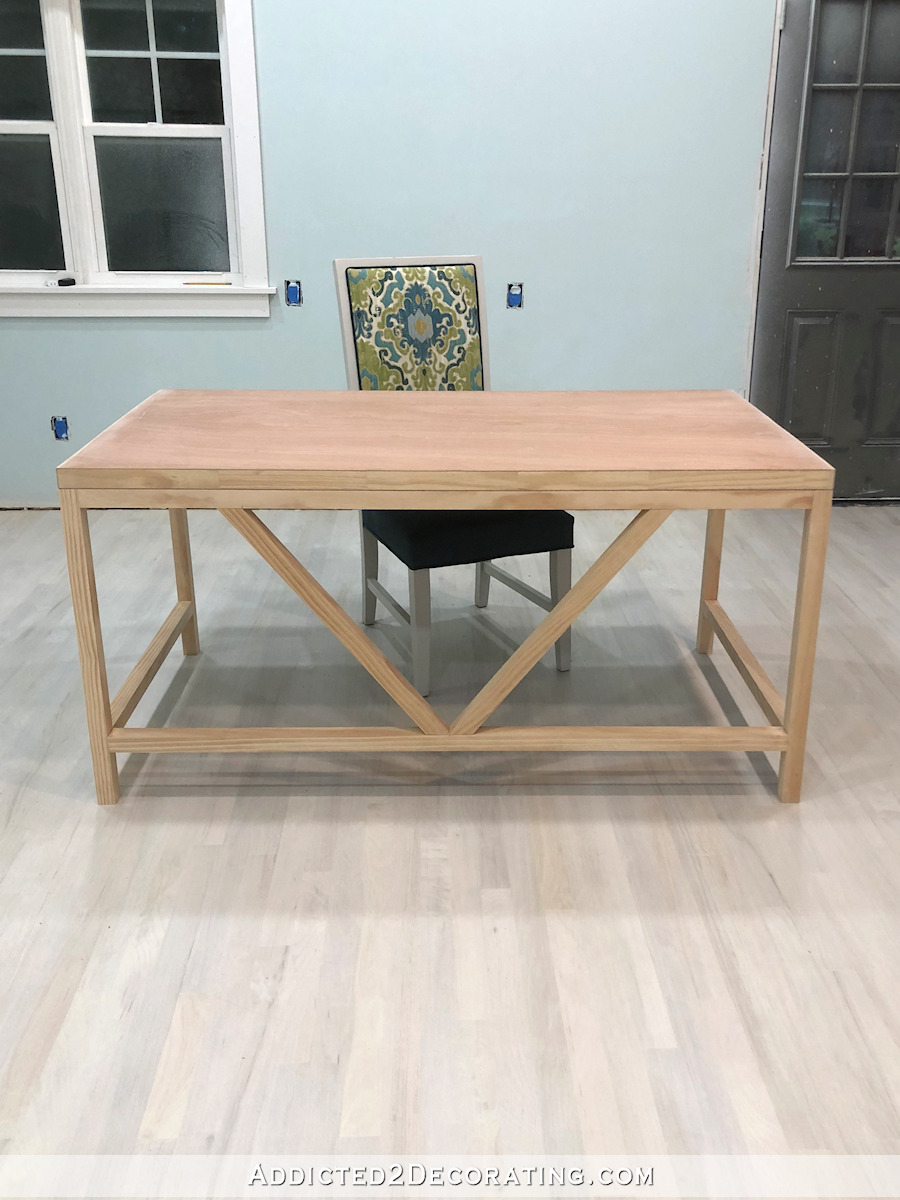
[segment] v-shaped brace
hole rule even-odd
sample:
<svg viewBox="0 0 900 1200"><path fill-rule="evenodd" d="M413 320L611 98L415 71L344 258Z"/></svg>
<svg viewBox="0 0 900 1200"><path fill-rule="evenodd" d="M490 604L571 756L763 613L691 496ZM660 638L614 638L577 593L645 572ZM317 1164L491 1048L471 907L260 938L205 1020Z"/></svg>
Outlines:
<svg viewBox="0 0 900 1200"><path fill-rule="evenodd" d="M241 509L220 509L221 513L321 620L425 734L464 735L475 733L536 663L670 515L670 510L641 511L478 693L449 728L430 705L329 594L252 511Z"/></svg>

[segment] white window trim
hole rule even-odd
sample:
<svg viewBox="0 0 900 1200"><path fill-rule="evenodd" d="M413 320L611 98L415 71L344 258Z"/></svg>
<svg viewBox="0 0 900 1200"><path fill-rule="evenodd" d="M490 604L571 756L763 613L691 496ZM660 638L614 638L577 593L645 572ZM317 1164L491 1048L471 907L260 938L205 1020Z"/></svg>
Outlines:
<svg viewBox="0 0 900 1200"><path fill-rule="evenodd" d="M0 317L218 316L267 317L274 288L268 284L252 8L252 0L218 0L224 105L229 127L92 124L78 0L41 0L54 122L0 121L0 134L50 132L67 268L62 271L0 271ZM96 175L89 139L119 133L135 136L196 136L221 138L225 162L227 218L234 272L220 275L191 273L127 274L107 272ZM77 285L60 288L53 285L62 276L75 277Z"/></svg>

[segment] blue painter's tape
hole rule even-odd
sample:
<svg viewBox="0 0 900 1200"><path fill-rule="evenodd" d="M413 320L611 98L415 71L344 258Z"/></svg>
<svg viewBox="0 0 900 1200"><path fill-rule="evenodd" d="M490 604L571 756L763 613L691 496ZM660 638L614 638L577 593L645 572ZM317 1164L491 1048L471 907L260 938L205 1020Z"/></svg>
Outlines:
<svg viewBox="0 0 900 1200"><path fill-rule="evenodd" d="M69 432L68 421L66 417L53 416L51 419L51 426L56 440L60 440L69 441Z"/></svg>
<svg viewBox="0 0 900 1200"><path fill-rule="evenodd" d="M521 283L508 284L507 293L507 308L521 308L523 304L523 293L524 285Z"/></svg>

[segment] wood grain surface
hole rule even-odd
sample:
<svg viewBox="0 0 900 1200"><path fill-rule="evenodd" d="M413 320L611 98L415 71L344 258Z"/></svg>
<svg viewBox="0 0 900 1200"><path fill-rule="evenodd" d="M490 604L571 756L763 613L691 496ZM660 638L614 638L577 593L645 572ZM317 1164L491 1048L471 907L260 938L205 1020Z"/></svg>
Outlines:
<svg viewBox="0 0 900 1200"><path fill-rule="evenodd" d="M371 393L325 391L158 391L58 467L61 487L271 487L416 489L507 485L513 490L611 487L710 488L746 485L769 487L829 487L833 473L824 461L732 391L607 392Z"/></svg>

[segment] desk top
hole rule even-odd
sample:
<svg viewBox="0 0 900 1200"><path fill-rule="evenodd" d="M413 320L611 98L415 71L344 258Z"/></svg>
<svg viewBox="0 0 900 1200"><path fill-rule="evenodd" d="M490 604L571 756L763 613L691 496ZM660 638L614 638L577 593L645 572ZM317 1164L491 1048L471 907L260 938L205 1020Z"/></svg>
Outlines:
<svg viewBox="0 0 900 1200"><path fill-rule="evenodd" d="M825 461L732 391L511 392L167 391L157 391L58 467L60 488L389 488L403 490L509 487L518 490L726 487L832 489L833 471Z"/></svg>

